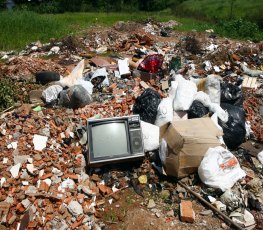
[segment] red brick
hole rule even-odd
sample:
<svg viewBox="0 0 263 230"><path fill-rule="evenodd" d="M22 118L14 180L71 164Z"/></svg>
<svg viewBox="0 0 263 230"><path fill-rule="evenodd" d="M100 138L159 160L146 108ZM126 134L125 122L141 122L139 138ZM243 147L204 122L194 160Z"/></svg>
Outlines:
<svg viewBox="0 0 263 230"><path fill-rule="evenodd" d="M191 223L193 223L195 219L195 214L192 207L192 202L188 200L182 200L180 204L180 213L181 221Z"/></svg>
<svg viewBox="0 0 263 230"><path fill-rule="evenodd" d="M49 185L43 181L40 183L39 190L39 191L43 191L48 192L49 188Z"/></svg>
<svg viewBox="0 0 263 230"><path fill-rule="evenodd" d="M47 173L49 174L46 174L40 177L41 180L48 179L46 178L50 178L54 175L51 173Z"/></svg>
<svg viewBox="0 0 263 230"><path fill-rule="evenodd" d="M111 188L106 186L102 184L99 184L98 186L101 193L104 194L111 194L112 193L112 189Z"/></svg>

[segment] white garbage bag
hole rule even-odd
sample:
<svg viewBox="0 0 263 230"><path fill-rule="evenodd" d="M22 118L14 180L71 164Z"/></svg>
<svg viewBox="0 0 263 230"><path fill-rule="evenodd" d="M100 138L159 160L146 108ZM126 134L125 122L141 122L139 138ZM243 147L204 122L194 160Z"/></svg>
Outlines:
<svg viewBox="0 0 263 230"><path fill-rule="evenodd" d="M202 103L204 106L209 108L209 111L215 113L223 122L227 122L228 120L228 113L221 108L219 104L215 103L212 103L210 98L209 95L201 91L200 91L198 92L197 92L194 98L194 100L196 100Z"/></svg>
<svg viewBox="0 0 263 230"><path fill-rule="evenodd" d="M260 161L261 164L263 164L263 151L259 152L257 156L259 161Z"/></svg>
<svg viewBox="0 0 263 230"><path fill-rule="evenodd" d="M88 92L91 96L92 95L93 89L93 85L90 81L86 81L83 79L79 79L76 83L76 85L80 85L84 87Z"/></svg>
<svg viewBox="0 0 263 230"><path fill-rule="evenodd" d="M186 80L181 76L183 75L175 75L175 80L178 81L178 85L173 103L173 108L175 111L182 110L188 110L192 104L193 101L196 93L197 93L197 88L196 84L191 81L187 80Z"/></svg>
<svg viewBox="0 0 263 230"><path fill-rule="evenodd" d="M42 92L42 96L47 104L48 103L49 103L57 99L59 94L63 89L62 86L58 85L53 85L49 87Z"/></svg>
<svg viewBox="0 0 263 230"><path fill-rule="evenodd" d="M109 86L109 82L108 75L107 71L105 67L102 68L98 69L93 73L93 74L91 78L91 81L96 78L99 77L104 77L104 79L102 83L100 84L103 86Z"/></svg>
<svg viewBox="0 0 263 230"><path fill-rule="evenodd" d="M208 75L206 79L205 88L206 93L208 94L210 98L212 103L220 104L221 93L220 80L220 76L212 74L213 75Z"/></svg>
<svg viewBox="0 0 263 230"><path fill-rule="evenodd" d="M160 159L163 165L165 164L165 161L168 155L168 151L167 142L166 143L165 139L162 138L160 143L159 154Z"/></svg>
<svg viewBox="0 0 263 230"><path fill-rule="evenodd" d="M198 173L200 178L205 185L215 188L219 188L223 191L229 189L240 179L246 176L246 173L241 169L238 161L236 157L232 153L220 146L213 148L209 148L204 157L198 169Z"/></svg>
<svg viewBox="0 0 263 230"><path fill-rule="evenodd" d="M158 126L142 121L141 122L141 128L143 136L144 148L144 149L146 152L155 150L159 148L159 135L160 131Z"/></svg>
<svg viewBox="0 0 263 230"><path fill-rule="evenodd" d="M158 108L155 124L156 125L160 127L161 126L168 122L171 122L173 119L173 98L175 97L176 89L177 85L172 83L169 93L169 97L163 99L159 105Z"/></svg>
<svg viewBox="0 0 263 230"><path fill-rule="evenodd" d="M78 64L68 76L59 81L60 85L62 85L64 87L70 87L75 85L77 81L83 77L84 64L84 58L83 60L78 63Z"/></svg>

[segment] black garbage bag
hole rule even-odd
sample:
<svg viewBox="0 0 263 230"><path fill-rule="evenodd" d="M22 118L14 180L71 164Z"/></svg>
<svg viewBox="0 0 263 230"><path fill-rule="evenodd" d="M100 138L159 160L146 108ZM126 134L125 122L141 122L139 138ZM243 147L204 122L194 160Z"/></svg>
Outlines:
<svg viewBox="0 0 263 230"><path fill-rule="evenodd" d="M188 111L188 118L191 119L195 118L199 118L203 117L209 113L209 109L203 105L200 101L194 100L191 106Z"/></svg>
<svg viewBox="0 0 263 230"><path fill-rule="evenodd" d="M138 98L137 96L135 103L133 107L133 113L135 114L139 114L141 119L142 120L149 123L154 124L156 119L157 114L157 110L159 105L161 101L160 95L155 91L149 88L147 88Z"/></svg>
<svg viewBox="0 0 263 230"><path fill-rule="evenodd" d="M223 134L224 132L223 138L226 145L230 150L235 149L241 144L242 144L244 140L246 135L245 120L245 112L243 108L229 104L225 103L221 104L222 109L226 110L229 114L229 118L227 122L224 122L219 119L219 124L223 129Z"/></svg>
<svg viewBox="0 0 263 230"><path fill-rule="evenodd" d="M92 99L91 95L88 92L83 86L79 85L75 85L73 86L60 92L58 104L64 107L71 108L75 109L83 107L88 104L91 103Z"/></svg>
<svg viewBox="0 0 263 230"><path fill-rule="evenodd" d="M221 84L221 103L226 103L238 106L242 106L243 102L243 94L240 88L237 86L233 84L224 82L222 83Z"/></svg>
<svg viewBox="0 0 263 230"><path fill-rule="evenodd" d="M36 78L36 82L39 83L44 84L48 84L50 82L54 81L58 81L60 80L60 76L59 73L51 71L42 71L40 72L39 72L35 74Z"/></svg>

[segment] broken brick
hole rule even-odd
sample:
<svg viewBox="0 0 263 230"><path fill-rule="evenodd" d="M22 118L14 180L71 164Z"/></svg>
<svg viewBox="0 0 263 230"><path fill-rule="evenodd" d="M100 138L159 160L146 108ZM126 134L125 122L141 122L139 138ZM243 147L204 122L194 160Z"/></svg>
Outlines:
<svg viewBox="0 0 263 230"><path fill-rule="evenodd" d="M193 210L192 206L192 202L188 200L181 200L180 207L180 213L181 221L191 223L193 223L195 219L195 212Z"/></svg>
<svg viewBox="0 0 263 230"><path fill-rule="evenodd" d="M46 178L50 178L54 175L51 173L47 173L49 174L46 174L40 177L41 180L48 179Z"/></svg>
<svg viewBox="0 0 263 230"><path fill-rule="evenodd" d="M105 195L112 193L112 189L109 187L102 184L99 184L98 186L101 193Z"/></svg>

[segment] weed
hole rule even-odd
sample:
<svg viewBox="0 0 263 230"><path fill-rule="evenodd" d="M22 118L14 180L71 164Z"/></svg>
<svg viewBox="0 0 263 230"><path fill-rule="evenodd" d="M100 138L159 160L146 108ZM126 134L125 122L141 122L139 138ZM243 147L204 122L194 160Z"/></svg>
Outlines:
<svg viewBox="0 0 263 230"><path fill-rule="evenodd" d="M118 218L116 214L113 210L109 210L111 211L108 211L105 215L106 220L111 222L115 222L118 221Z"/></svg>
<svg viewBox="0 0 263 230"><path fill-rule="evenodd" d="M126 200L127 205L132 205L133 204L133 200L129 195L128 197L127 195Z"/></svg>
<svg viewBox="0 0 263 230"><path fill-rule="evenodd" d="M16 90L12 81L8 79L1 79L0 82L0 111L1 111L7 108L12 106L15 103L16 99Z"/></svg>
<svg viewBox="0 0 263 230"><path fill-rule="evenodd" d="M193 54L200 54L201 52L201 47L199 41L193 36L187 36L185 39L185 49Z"/></svg>

